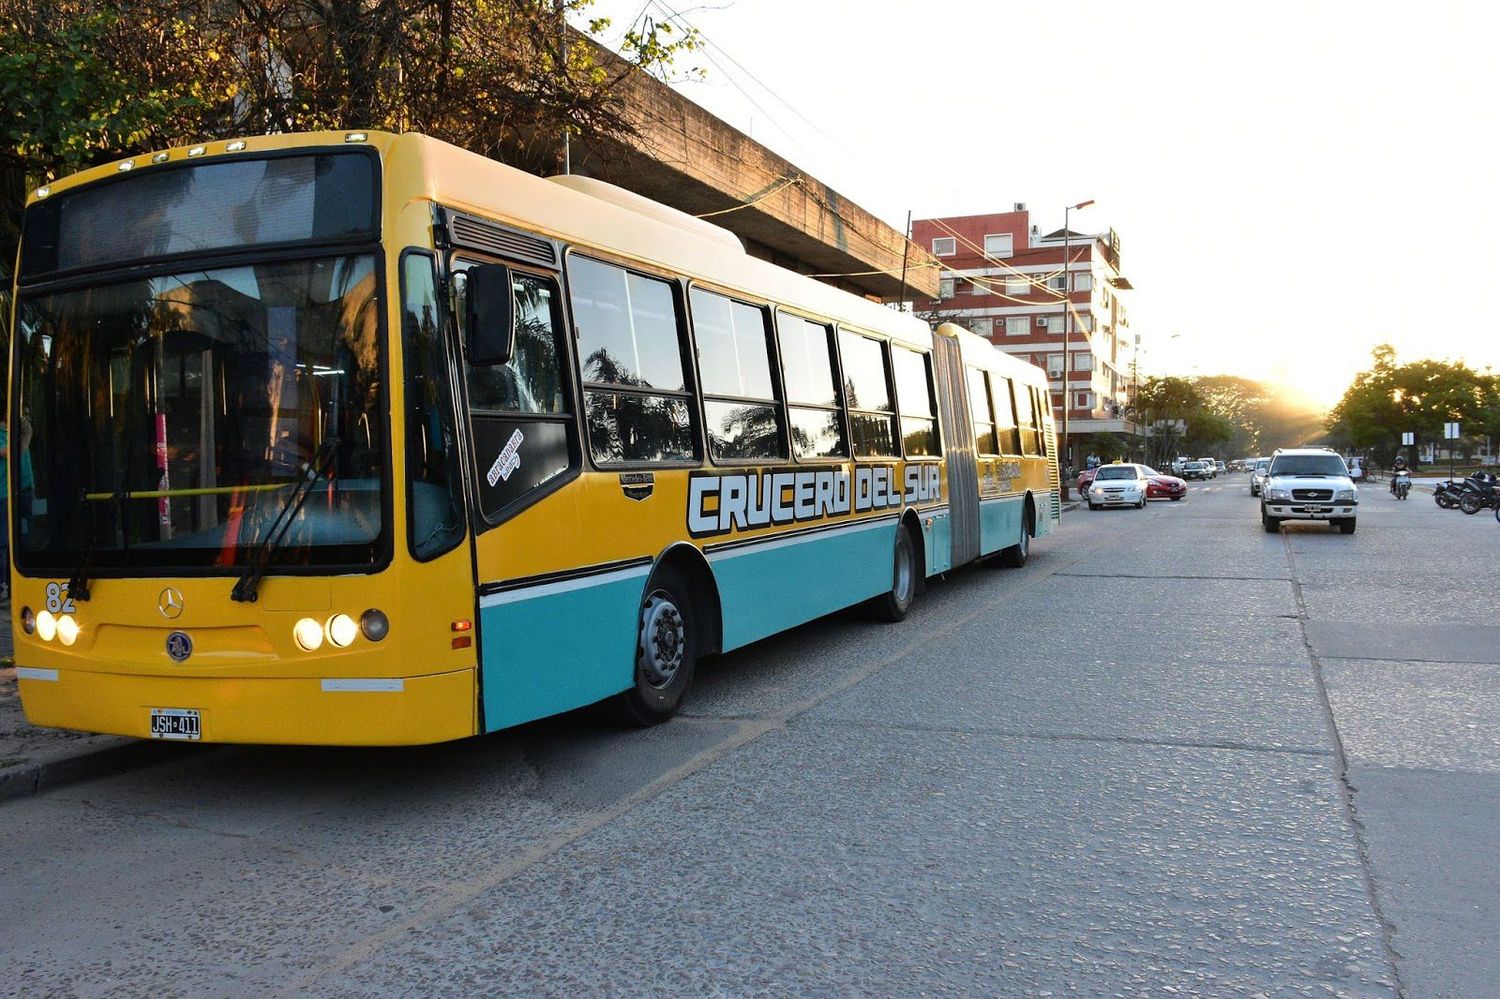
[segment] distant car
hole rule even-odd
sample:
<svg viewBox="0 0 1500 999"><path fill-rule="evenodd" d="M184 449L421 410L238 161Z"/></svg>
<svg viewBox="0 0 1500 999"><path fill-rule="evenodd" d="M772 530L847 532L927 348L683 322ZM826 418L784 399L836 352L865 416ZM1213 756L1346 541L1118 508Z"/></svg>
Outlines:
<svg viewBox="0 0 1500 999"><path fill-rule="evenodd" d="M1200 458L1199 461L1205 464L1209 479L1217 477L1218 469L1215 459L1209 458Z"/></svg>
<svg viewBox="0 0 1500 999"><path fill-rule="evenodd" d="M1226 464L1221 460L1215 460L1216 474L1224 474L1226 471Z"/></svg>
<svg viewBox="0 0 1500 999"><path fill-rule="evenodd" d="M1145 508L1147 480L1140 470L1140 466L1132 464L1112 464L1099 467L1087 493L1088 504L1092 511L1104 506L1133 506L1137 508Z"/></svg>
<svg viewBox="0 0 1500 999"><path fill-rule="evenodd" d="M1261 492L1271 460L1268 456L1255 459L1251 470L1250 487L1250 495L1259 496Z"/></svg>
<svg viewBox="0 0 1500 999"><path fill-rule="evenodd" d="M1212 477L1209 463L1199 460L1190 460L1184 464L1180 477L1185 480L1206 480Z"/></svg>
<svg viewBox="0 0 1500 999"><path fill-rule="evenodd" d="M1166 498L1172 501L1179 501L1187 494L1186 483L1182 478L1162 473L1148 466L1139 466L1147 479L1147 487L1146 494L1148 499Z"/></svg>
<svg viewBox="0 0 1500 999"><path fill-rule="evenodd" d="M1076 482L1076 491L1081 495L1086 494L1089 486L1095 478L1097 469L1087 469L1079 473Z"/></svg>

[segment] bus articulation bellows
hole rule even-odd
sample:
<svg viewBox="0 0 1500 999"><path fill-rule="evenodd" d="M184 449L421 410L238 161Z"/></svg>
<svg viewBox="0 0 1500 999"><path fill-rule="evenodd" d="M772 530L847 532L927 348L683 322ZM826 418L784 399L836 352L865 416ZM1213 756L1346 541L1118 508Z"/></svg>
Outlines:
<svg viewBox="0 0 1500 999"><path fill-rule="evenodd" d="M495 730L607 699L643 725L672 716L702 655L728 651L857 602L899 621L927 578L983 557L1019 565L1060 516L1051 399L1045 374L958 327L927 324L749 256L734 236L710 224L585 177L541 179L420 135L369 132L268 136L182 148L88 171L32 193L25 213L11 362L12 599L21 700L32 723L143 737L207 741L362 745L431 743Z"/></svg>

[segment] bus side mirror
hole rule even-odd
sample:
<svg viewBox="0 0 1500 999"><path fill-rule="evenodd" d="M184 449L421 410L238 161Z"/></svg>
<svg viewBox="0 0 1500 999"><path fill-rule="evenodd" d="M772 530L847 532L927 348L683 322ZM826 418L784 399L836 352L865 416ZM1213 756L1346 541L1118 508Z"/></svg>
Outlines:
<svg viewBox="0 0 1500 999"><path fill-rule="evenodd" d="M506 364L513 356L515 341L514 294L510 270L501 264L476 265L467 270L465 288L465 352L468 362L476 367Z"/></svg>

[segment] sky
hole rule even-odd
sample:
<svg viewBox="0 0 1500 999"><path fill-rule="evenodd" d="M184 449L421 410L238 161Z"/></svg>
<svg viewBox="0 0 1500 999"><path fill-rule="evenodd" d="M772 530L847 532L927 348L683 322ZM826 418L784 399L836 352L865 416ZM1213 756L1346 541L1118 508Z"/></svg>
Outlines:
<svg viewBox="0 0 1500 999"><path fill-rule="evenodd" d="M1227 373L1267 380L1322 407L1334 404L1378 343L1391 342L1403 362L1433 356L1500 368L1500 334L1487 325L1500 229L1500 145L1495 134L1500 93L1500 5L1485 3L1175 3L846 2L841 0L720 0L700 7L672 0L598 0L588 13L614 19L606 44L642 15L681 18L698 28L708 45L679 59L678 68L703 67L707 80L674 82L676 89L893 226L914 218L983 214L1024 202L1045 233L1061 226L1063 206L1094 198L1096 205L1072 216L1074 230L1119 233L1130 332L1142 336L1142 372L1191 376Z"/></svg>

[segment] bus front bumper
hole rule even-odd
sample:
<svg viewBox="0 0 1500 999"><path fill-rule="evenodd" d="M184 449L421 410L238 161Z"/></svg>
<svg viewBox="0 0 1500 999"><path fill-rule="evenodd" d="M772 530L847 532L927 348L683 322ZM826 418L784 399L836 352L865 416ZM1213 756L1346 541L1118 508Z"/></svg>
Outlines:
<svg viewBox="0 0 1500 999"><path fill-rule="evenodd" d="M34 725L136 737L223 743L368 746L429 744L468 737L476 733L477 709L472 669L402 678L223 678L138 675L18 666L18 683L26 718ZM179 720L168 724L168 714Z"/></svg>

